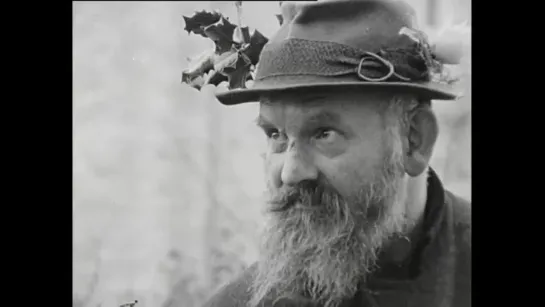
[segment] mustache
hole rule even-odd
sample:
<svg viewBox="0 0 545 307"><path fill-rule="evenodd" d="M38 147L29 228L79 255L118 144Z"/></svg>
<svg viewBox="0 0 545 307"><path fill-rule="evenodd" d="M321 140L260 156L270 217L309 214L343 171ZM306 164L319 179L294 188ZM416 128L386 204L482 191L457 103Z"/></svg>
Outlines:
<svg viewBox="0 0 545 307"><path fill-rule="evenodd" d="M328 184L324 182L312 181L305 181L293 186L270 192L270 197L267 203L269 206L268 210L273 213L286 211L299 203L306 209L320 208L321 206L325 195L331 195L338 194L336 190Z"/></svg>

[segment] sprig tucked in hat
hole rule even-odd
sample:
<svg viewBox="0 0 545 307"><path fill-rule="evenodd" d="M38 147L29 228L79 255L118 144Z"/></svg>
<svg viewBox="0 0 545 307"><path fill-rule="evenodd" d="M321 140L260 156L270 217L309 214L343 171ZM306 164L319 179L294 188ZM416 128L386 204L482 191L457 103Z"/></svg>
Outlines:
<svg viewBox="0 0 545 307"><path fill-rule="evenodd" d="M424 72L430 75L430 80L441 83L451 84L458 81L459 77L446 67L445 64L452 64L450 65L458 64L462 54L454 53L440 53L444 52L443 47L439 41L439 53L437 53L437 45L430 42L428 36L422 31L405 27L400 30L399 34L404 38L411 39L414 43L416 51L415 53L421 58L429 69Z"/></svg>
<svg viewBox="0 0 545 307"><path fill-rule="evenodd" d="M462 64L471 64L464 60L469 58L469 56L471 41L471 26L466 22L458 24L447 24L435 31L429 31L430 42L434 56L442 65L442 69L440 73L434 77L441 81L445 81L448 83L459 80L461 74Z"/></svg>
<svg viewBox="0 0 545 307"><path fill-rule="evenodd" d="M249 28L233 24L219 12L208 12L203 10L190 17L184 16L185 29L189 34L194 33L213 40L216 48L204 52L194 59L190 59L190 66L182 72L182 83L186 83L195 88L199 89L208 84L218 85L227 80L229 89L240 88L246 88L246 82L253 79L252 74L259 60L259 56L268 39L256 29L251 34ZM241 1L237 1L237 6L241 5Z"/></svg>

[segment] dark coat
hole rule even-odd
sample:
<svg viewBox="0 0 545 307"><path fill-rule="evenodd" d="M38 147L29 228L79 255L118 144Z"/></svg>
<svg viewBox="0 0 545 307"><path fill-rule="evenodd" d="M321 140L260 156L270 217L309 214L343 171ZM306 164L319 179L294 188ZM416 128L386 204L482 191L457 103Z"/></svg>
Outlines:
<svg viewBox="0 0 545 307"><path fill-rule="evenodd" d="M343 303L342 307L465 307L471 307L471 208L470 203L445 190L434 171L430 169L430 176L428 182L428 198L424 222L425 233L416 248L406 265L399 267L392 271L373 274L355 297ZM255 263L236 279L219 290L204 306L209 307L245 307L249 297L248 289ZM275 307L297 306L297 304L278 301ZM267 307L272 307L273 297L260 306Z"/></svg>

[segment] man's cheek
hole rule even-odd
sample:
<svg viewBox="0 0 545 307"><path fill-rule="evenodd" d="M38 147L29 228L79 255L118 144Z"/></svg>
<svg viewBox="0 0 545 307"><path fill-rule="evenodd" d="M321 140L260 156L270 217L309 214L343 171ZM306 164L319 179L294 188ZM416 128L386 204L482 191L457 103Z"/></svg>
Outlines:
<svg viewBox="0 0 545 307"><path fill-rule="evenodd" d="M351 197L355 188L354 187L358 185L355 181L356 177L351 174L354 172L354 167L346 169L339 168L334 175L329 175L331 176L324 175L333 189L342 197L346 199Z"/></svg>
<svg viewBox="0 0 545 307"><path fill-rule="evenodd" d="M341 165L335 184L340 194L347 199L353 199L358 196L363 187L367 186L376 179L376 176L380 176L380 170L368 161L363 160L359 160L347 165Z"/></svg>

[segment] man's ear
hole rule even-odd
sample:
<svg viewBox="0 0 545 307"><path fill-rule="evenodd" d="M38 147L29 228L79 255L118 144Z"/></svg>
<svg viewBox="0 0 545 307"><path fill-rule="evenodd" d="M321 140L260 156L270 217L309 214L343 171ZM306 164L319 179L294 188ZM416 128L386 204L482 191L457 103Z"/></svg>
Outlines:
<svg viewBox="0 0 545 307"><path fill-rule="evenodd" d="M425 106L423 107L419 107L411 111L409 115L409 124L406 142L407 145L404 158L405 170L409 176L415 177L423 173L428 166L432 155L433 149L437 139L439 130L436 117L429 106Z"/></svg>

